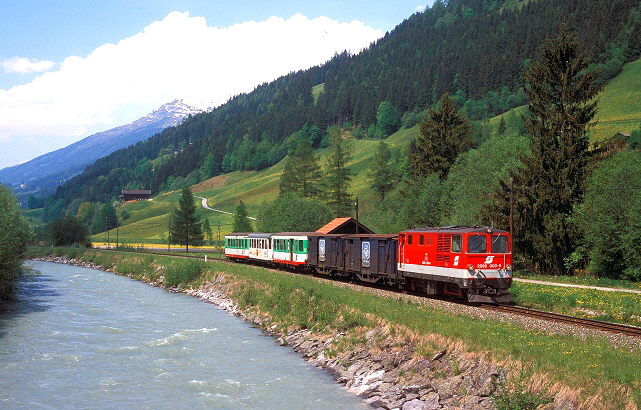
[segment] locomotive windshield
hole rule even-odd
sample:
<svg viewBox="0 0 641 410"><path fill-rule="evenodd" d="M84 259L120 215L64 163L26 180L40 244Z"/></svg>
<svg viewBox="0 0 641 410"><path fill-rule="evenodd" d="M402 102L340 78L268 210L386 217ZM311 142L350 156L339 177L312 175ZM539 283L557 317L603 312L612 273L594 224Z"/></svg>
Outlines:
<svg viewBox="0 0 641 410"><path fill-rule="evenodd" d="M486 236L477 235L473 235L468 237L468 253L486 253L487 249Z"/></svg>
<svg viewBox="0 0 641 410"><path fill-rule="evenodd" d="M495 253L507 253L509 252L508 247L508 237L504 235L492 235L492 252Z"/></svg>

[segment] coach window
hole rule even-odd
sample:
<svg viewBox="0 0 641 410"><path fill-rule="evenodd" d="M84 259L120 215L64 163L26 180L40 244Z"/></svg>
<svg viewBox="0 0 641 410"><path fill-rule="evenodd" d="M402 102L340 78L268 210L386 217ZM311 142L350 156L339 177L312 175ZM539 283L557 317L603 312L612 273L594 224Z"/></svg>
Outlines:
<svg viewBox="0 0 641 410"><path fill-rule="evenodd" d="M462 236L460 235L452 235L451 252L453 252L458 253L462 251Z"/></svg>
<svg viewBox="0 0 641 410"><path fill-rule="evenodd" d="M492 235L492 239L491 250L492 253L508 253L508 237L504 235Z"/></svg>
<svg viewBox="0 0 641 410"><path fill-rule="evenodd" d="M487 249L486 236L476 235L472 235L468 237L468 253L486 253Z"/></svg>
<svg viewBox="0 0 641 410"><path fill-rule="evenodd" d="M407 243L408 245L412 245L412 235L408 235L407 238Z"/></svg>
<svg viewBox="0 0 641 410"><path fill-rule="evenodd" d="M419 245L422 245L420 246L424 245L424 237L425 236L421 235L419 237Z"/></svg>

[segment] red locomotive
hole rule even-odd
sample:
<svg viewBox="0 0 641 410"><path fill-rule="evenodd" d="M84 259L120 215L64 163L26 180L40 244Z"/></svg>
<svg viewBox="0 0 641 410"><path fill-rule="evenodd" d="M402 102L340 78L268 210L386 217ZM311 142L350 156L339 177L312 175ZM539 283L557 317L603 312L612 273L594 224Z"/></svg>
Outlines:
<svg viewBox="0 0 641 410"><path fill-rule="evenodd" d="M445 294L465 298L469 301L495 303L505 303L510 301L509 289L512 279L512 265L511 242L508 232L489 228L451 226L453 227L429 228L407 230L399 233L397 262L399 275L404 278L404 287L430 295Z"/></svg>

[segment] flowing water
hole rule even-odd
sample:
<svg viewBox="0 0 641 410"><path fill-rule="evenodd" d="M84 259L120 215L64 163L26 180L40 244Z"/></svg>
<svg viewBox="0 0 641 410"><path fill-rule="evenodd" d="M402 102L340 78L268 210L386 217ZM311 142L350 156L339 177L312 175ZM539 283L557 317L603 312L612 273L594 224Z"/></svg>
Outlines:
<svg viewBox="0 0 641 410"><path fill-rule="evenodd" d="M359 398L345 391L326 372L316 369L287 347L277 346L272 338L262 336L260 331L213 305L183 294L173 294L128 278L92 269L42 262L31 261L26 264L38 271L21 282L16 301L0 309L0 408L114 408L315 409L363 409L368 408Z"/></svg>

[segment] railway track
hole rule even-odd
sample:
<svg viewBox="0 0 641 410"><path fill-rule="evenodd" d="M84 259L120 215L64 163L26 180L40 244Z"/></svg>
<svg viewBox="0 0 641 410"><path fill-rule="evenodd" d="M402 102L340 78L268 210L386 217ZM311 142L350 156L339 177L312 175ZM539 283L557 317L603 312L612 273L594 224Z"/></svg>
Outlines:
<svg viewBox="0 0 641 410"><path fill-rule="evenodd" d="M478 307L485 309L508 313L540 319L552 321L604 331L621 334L626 336L641 337L641 328L633 326L606 322L581 318L560 314L541 311L521 307L502 305L495 305L483 304Z"/></svg>

